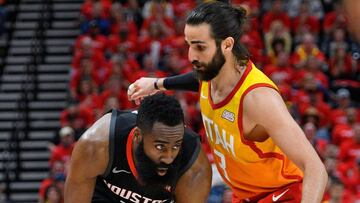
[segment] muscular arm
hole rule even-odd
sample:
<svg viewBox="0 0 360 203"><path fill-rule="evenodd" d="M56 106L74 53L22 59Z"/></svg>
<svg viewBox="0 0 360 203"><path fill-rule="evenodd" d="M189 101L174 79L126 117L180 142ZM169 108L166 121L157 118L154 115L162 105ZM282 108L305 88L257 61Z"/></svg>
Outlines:
<svg viewBox="0 0 360 203"><path fill-rule="evenodd" d="M314 149L306 138L302 130L290 115L281 97L275 90L269 88L261 87L253 90L247 95L245 96L244 103L244 115L249 121L248 125L254 126L258 125L262 126L274 141L287 156L291 160L303 171L304 175L302 194L302 202L310 203L321 202L327 181L327 174L321 161Z"/></svg>
<svg viewBox="0 0 360 203"><path fill-rule="evenodd" d="M211 167L205 154L201 149L199 155L197 159L189 170L184 173L181 177L176 186L175 195L175 199L177 203L203 203L207 201L208 195L210 191L211 185L211 180L212 174Z"/></svg>
<svg viewBox="0 0 360 203"><path fill-rule="evenodd" d="M86 203L91 202L91 200L97 176L103 174L108 164L108 137L109 131L110 113L101 118L83 134L77 143L72 153L69 171L65 185L65 203L75 203L79 202Z"/></svg>

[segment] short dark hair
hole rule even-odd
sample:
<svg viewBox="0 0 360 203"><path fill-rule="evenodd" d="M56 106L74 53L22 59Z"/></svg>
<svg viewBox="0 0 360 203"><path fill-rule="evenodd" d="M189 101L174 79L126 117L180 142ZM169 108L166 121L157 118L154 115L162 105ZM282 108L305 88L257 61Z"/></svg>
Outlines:
<svg viewBox="0 0 360 203"><path fill-rule="evenodd" d="M164 124L168 126L175 126L184 123L184 114L179 102L175 98L171 96L166 95L161 93L146 97L142 101L138 110L138 114L136 123L142 132L147 133L151 133L152 129L155 122L159 122Z"/></svg>
<svg viewBox="0 0 360 203"><path fill-rule="evenodd" d="M247 19L246 16L246 10L241 7L234 7L227 3L216 1L201 4L197 7L188 15L186 20L186 24L191 25L199 25L203 23L206 23L210 25L210 29L211 35L216 41L216 45L219 47L221 41L229 37L233 37L235 42L233 49L233 53L241 66L242 65L246 64L249 58L249 53L247 49L241 44L240 39L242 32L242 26Z"/></svg>

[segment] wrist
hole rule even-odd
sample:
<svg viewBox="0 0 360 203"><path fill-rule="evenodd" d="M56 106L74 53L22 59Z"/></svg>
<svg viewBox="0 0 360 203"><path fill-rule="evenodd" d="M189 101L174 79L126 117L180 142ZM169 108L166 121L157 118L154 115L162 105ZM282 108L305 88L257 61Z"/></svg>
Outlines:
<svg viewBox="0 0 360 203"><path fill-rule="evenodd" d="M164 91L166 90L163 83L164 83L164 79L166 78L156 78L156 80L155 80L153 85L154 89L160 91Z"/></svg>
<svg viewBox="0 0 360 203"><path fill-rule="evenodd" d="M155 78L157 79L155 80L153 85L155 90L160 90L160 89L158 85L159 78Z"/></svg>

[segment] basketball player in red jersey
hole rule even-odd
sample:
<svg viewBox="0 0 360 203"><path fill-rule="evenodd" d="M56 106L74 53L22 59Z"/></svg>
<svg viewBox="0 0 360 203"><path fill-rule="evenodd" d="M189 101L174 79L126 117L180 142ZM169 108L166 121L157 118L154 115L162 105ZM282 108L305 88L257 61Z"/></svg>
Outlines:
<svg viewBox="0 0 360 203"><path fill-rule="evenodd" d="M247 50L240 42L242 25L246 17L245 9L235 8L225 3L213 1L199 5L187 17L185 29L185 40L189 46L188 57L193 65L193 72L177 76L165 78L142 78L130 85L128 90L129 98L138 102L145 96L149 95L161 90L171 89L200 91L199 99L203 121L206 130L207 138L214 156L214 161L223 179L231 188L233 192L233 202L303 202L309 203L321 201L327 181L327 174L323 164L301 129L290 115L274 83L259 70L255 66L249 59Z"/></svg>

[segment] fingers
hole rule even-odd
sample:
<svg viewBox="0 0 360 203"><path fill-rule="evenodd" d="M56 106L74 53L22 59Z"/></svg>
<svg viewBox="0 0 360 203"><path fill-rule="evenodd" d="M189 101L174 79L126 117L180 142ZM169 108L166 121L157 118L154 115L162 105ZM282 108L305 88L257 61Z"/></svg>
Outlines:
<svg viewBox="0 0 360 203"><path fill-rule="evenodd" d="M131 100L135 101L136 104L139 104L143 97L147 96L152 95L158 92L159 90L154 89L154 87L153 85L156 78L140 78L130 85L129 85L127 93L128 98L131 102Z"/></svg>
<svg viewBox="0 0 360 203"><path fill-rule="evenodd" d="M136 105L140 105L142 99L138 98L140 99L136 99L135 102Z"/></svg>

